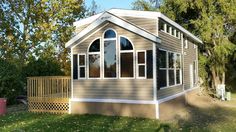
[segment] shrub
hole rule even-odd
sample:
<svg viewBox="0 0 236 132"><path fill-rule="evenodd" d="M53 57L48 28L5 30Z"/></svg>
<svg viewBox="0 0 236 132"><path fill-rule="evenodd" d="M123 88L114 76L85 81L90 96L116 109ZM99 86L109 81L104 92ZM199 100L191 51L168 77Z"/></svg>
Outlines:
<svg viewBox="0 0 236 132"><path fill-rule="evenodd" d="M16 96L18 96L23 90L23 82L21 80L20 72L15 65L5 60L0 59L0 97L7 98L7 100L8 104L12 104L16 102Z"/></svg>

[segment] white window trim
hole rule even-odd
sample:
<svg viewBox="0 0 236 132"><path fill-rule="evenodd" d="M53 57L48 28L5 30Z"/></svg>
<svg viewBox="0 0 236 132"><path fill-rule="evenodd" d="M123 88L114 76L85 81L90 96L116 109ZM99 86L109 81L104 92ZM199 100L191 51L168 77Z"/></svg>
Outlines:
<svg viewBox="0 0 236 132"><path fill-rule="evenodd" d="M102 43L101 42L102 42L101 37L96 37L98 38L93 39L89 45L87 49L87 59L86 57L87 71L86 69L87 73L87 79L101 79L102 69L102 65L101 67L102 61L102 60L101 56L102 58L101 54L102 48L101 47ZM89 71L89 55L93 55L91 54L99 54L100 56L100 76L95 78L91 77L90 78ZM96 40L99 39L100 40L100 52L89 52L89 49L92 44L95 40Z"/></svg>
<svg viewBox="0 0 236 132"><path fill-rule="evenodd" d="M77 58L78 60L78 80L81 80L86 79L86 69L87 71L86 64L86 59L87 61L86 54L84 53L79 53ZM84 61L85 64L81 66L80 66L79 62L80 60L80 55L84 55L85 58L84 59L85 63ZM80 68L83 67L85 68L85 77L80 77Z"/></svg>
<svg viewBox="0 0 236 132"><path fill-rule="evenodd" d="M186 38L184 38L184 48L187 49L188 49L189 45L188 47L188 39Z"/></svg>
<svg viewBox="0 0 236 132"><path fill-rule="evenodd" d="M119 39L117 40L119 40L118 45L119 52L117 56L119 56L119 79L135 79L135 75L136 71L135 66L136 62L135 64L136 60L135 62L135 51L134 47L135 48L132 41L127 37L122 35L119 35ZM133 53L133 77L121 77L121 53ZM123 50L123 52L120 48L120 41L121 37L125 38L129 40L133 48L134 49L132 50Z"/></svg>
<svg viewBox="0 0 236 132"><path fill-rule="evenodd" d="M147 62L147 55L146 50L136 50L136 70L137 68L136 73L136 78L139 79L147 79L147 71L146 70L147 64L146 60ZM144 56L145 62L141 64L138 64L138 53L140 52L144 52ZM145 70L144 73L144 77L140 77L139 74L139 66L144 66L145 67L144 70Z"/></svg>
<svg viewBox="0 0 236 132"><path fill-rule="evenodd" d="M181 54L176 52L173 52L168 50L162 49L158 49L166 52L166 68L159 68L159 70L166 70L166 77L167 77L166 79L167 83L165 84L168 84L164 87L160 87L160 89L164 89L174 87L183 85L182 78L182 63L181 65L182 59L181 61L182 57ZM176 55L179 54L180 56L180 69L179 67L180 71L180 82L179 84L175 83L177 82L176 79L176 64L174 64L174 68L169 68L169 56L168 54L170 53L174 53L174 56L176 59ZM169 70L174 70L174 74L175 84L173 85L169 85ZM174 63L176 63L175 61Z"/></svg>
<svg viewBox="0 0 236 132"><path fill-rule="evenodd" d="M118 41L117 37L118 35L115 29L111 28L108 28L103 32L102 37L101 50L100 50L102 55L101 60L102 66L101 64L102 73L101 71L102 77L102 79L118 79L118 66L119 68L118 63L118 55L117 57L118 51ZM104 42L107 41L113 41L111 40L115 40L116 54L116 77L105 77L104 71L105 73L105 69L104 62L105 64L104 59ZM106 31L109 31L107 30L111 30L115 32L116 36L115 38L103 38L106 36L104 36Z"/></svg>

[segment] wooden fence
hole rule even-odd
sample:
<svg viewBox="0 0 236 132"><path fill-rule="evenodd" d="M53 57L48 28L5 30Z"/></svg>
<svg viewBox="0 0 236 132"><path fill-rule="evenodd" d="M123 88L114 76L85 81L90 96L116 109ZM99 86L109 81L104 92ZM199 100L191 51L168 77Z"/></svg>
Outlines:
<svg viewBox="0 0 236 132"><path fill-rule="evenodd" d="M28 110L31 112L41 112L60 113L68 113L69 107L69 100L71 93L71 78L66 76L45 76L43 77L28 77L27 80L27 86L28 106Z"/></svg>

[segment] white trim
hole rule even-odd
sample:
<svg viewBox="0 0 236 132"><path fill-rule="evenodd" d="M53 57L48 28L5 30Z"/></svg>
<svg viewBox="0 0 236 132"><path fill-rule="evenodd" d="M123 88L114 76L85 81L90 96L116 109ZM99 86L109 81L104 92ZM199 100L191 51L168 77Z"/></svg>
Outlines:
<svg viewBox="0 0 236 132"><path fill-rule="evenodd" d="M102 72L102 68L101 63L102 65L101 60L102 62L101 55L102 50L101 52L102 49L101 46L102 45L101 41L102 43L101 37L96 37L96 38L92 40L90 44L88 45L87 52L87 56L86 61L87 67L86 65L87 69L86 71L87 73L87 79L102 79L102 75L101 77ZM97 55L98 53L100 56L100 76L95 78L91 77L90 78L89 71L89 55L93 55L93 54ZM93 43L94 42L99 39L100 41L100 51L98 52L89 52L90 47Z"/></svg>
<svg viewBox="0 0 236 132"><path fill-rule="evenodd" d="M118 99L98 99L82 98L72 98L71 101L80 102L92 102L107 103L123 103L138 104L155 104L155 101L149 100L134 100Z"/></svg>
<svg viewBox="0 0 236 132"><path fill-rule="evenodd" d="M117 47L118 43L117 45L118 41L117 43L118 39L117 41L118 34L115 29L111 28L108 28L103 32L102 37L102 47L101 45L102 49L102 54L101 52L102 58L102 69L103 67L102 78L105 79L118 79L118 66L119 68L118 63L118 58L117 53L118 55L118 49ZM115 55L116 57L116 77L105 77L105 63L104 65L105 61L105 58L104 49L105 51L104 47L105 41L115 41L115 45L116 51ZM111 31L115 32L115 38L104 38L105 36L104 37L105 33L109 30L113 30Z"/></svg>
<svg viewBox="0 0 236 132"><path fill-rule="evenodd" d="M69 97L69 107L68 114L71 114L71 99Z"/></svg>
<svg viewBox="0 0 236 132"><path fill-rule="evenodd" d="M76 46L74 45L78 45L75 42L80 39L91 31L95 28L97 27L106 21L112 22L113 23L119 26L124 28L124 29L128 30L145 38L154 42L156 42L161 43L161 39L155 35L145 30L127 22L116 16L108 12L104 12L101 16L92 23L78 34L66 43L66 48Z"/></svg>
<svg viewBox="0 0 236 132"><path fill-rule="evenodd" d="M136 50L136 78L139 79L147 79L146 65L147 65L146 61L147 59L146 50ZM140 52L144 52L144 63L138 64L138 53ZM144 66L144 77L140 77L139 74L139 66Z"/></svg>
<svg viewBox="0 0 236 132"><path fill-rule="evenodd" d="M80 20L73 23L73 26L79 27L90 23L95 20L103 14L101 13L94 15L90 17L83 19Z"/></svg>
<svg viewBox="0 0 236 132"><path fill-rule="evenodd" d="M185 73L184 68L184 44L183 33L180 33L181 44L182 58L182 69L184 69L180 72L182 72L182 79L181 77L182 81L181 81L183 85L183 90L185 90L184 80L185 82L184 78L185 80L184 75L184 71Z"/></svg>
<svg viewBox="0 0 236 132"><path fill-rule="evenodd" d="M74 81L73 74L73 48L71 48L71 98L73 98L73 79Z"/></svg>
<svg viewBox="0 0 236 132"><path fill-rule="evenodd" d="M119 56L119 62L118 60L119 64L119 71L118 69L119 75L119 79L135 79L136 73L135 75L136 70L135 65L136 64L135 61L136 63L135 58L135 48L133 42L127 37L123 35L119 35L118 49L119 51L117 56ZM133 77L121 77L121 53L133 53ZM120 42L121 37L122 37L128 40L128 42L129 40L132 46L133 50L124 50L122 51L120 47L121 47Z"/></svg>
<svg viewBox="0 0 236 132"><path fill-rule="evenodd" d="M157 69L156 60L157 62L156 53L156 49L157 51L156 45L157 44L153 43L153 98L155 102L157 99L157 74L156 76L157 72L156 74L157 70L156 67Z"/></svg>
<svg viewBox="0 0 236 132"><path fill-rule="evenodd" d="M87 78L86 73L88 72L86 72L87 70L87 66L86 61L87 63L86 53L78 53L80 54L76 54L78 55L77 60L78 58L78 80L83 80ZM79 62L80 64L79 60L80 62L80 55L84 55L85 58L84 59L85 63L84 61L85 64L81 66L80 66ZM85 77L82 77L81 79L80 74L80 68L83 67L85 68Z"/></svg>

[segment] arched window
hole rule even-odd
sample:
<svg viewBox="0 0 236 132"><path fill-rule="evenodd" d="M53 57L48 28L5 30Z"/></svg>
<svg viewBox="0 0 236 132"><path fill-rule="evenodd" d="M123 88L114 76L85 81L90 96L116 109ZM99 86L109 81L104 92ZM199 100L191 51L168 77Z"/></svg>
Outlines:
<svg viewBox="0 0 236 132"><path fill-rule="evenodd" d="M133 78L134 76L134 52L132 43L126 38L124 37L120 37L120 77L127 78Z"/></svg>
<svg viewBox="0 0 236 132"><path fill-rule="evenodd" d="M100 39L95 39L97 40L93 41L89 48L88 54L89 68L89 78L99 78L100 76Z"/></svg>
<svg viewBox="0 0 236 132"><path fill-rule="evenodd" d="M104 36L104 64L103 62L104 66L104 78L115 78L117 77L116 72L117 74L117 66L116 45L116 34L114 30L110 29L109 29L105 31Z"/></svg>

